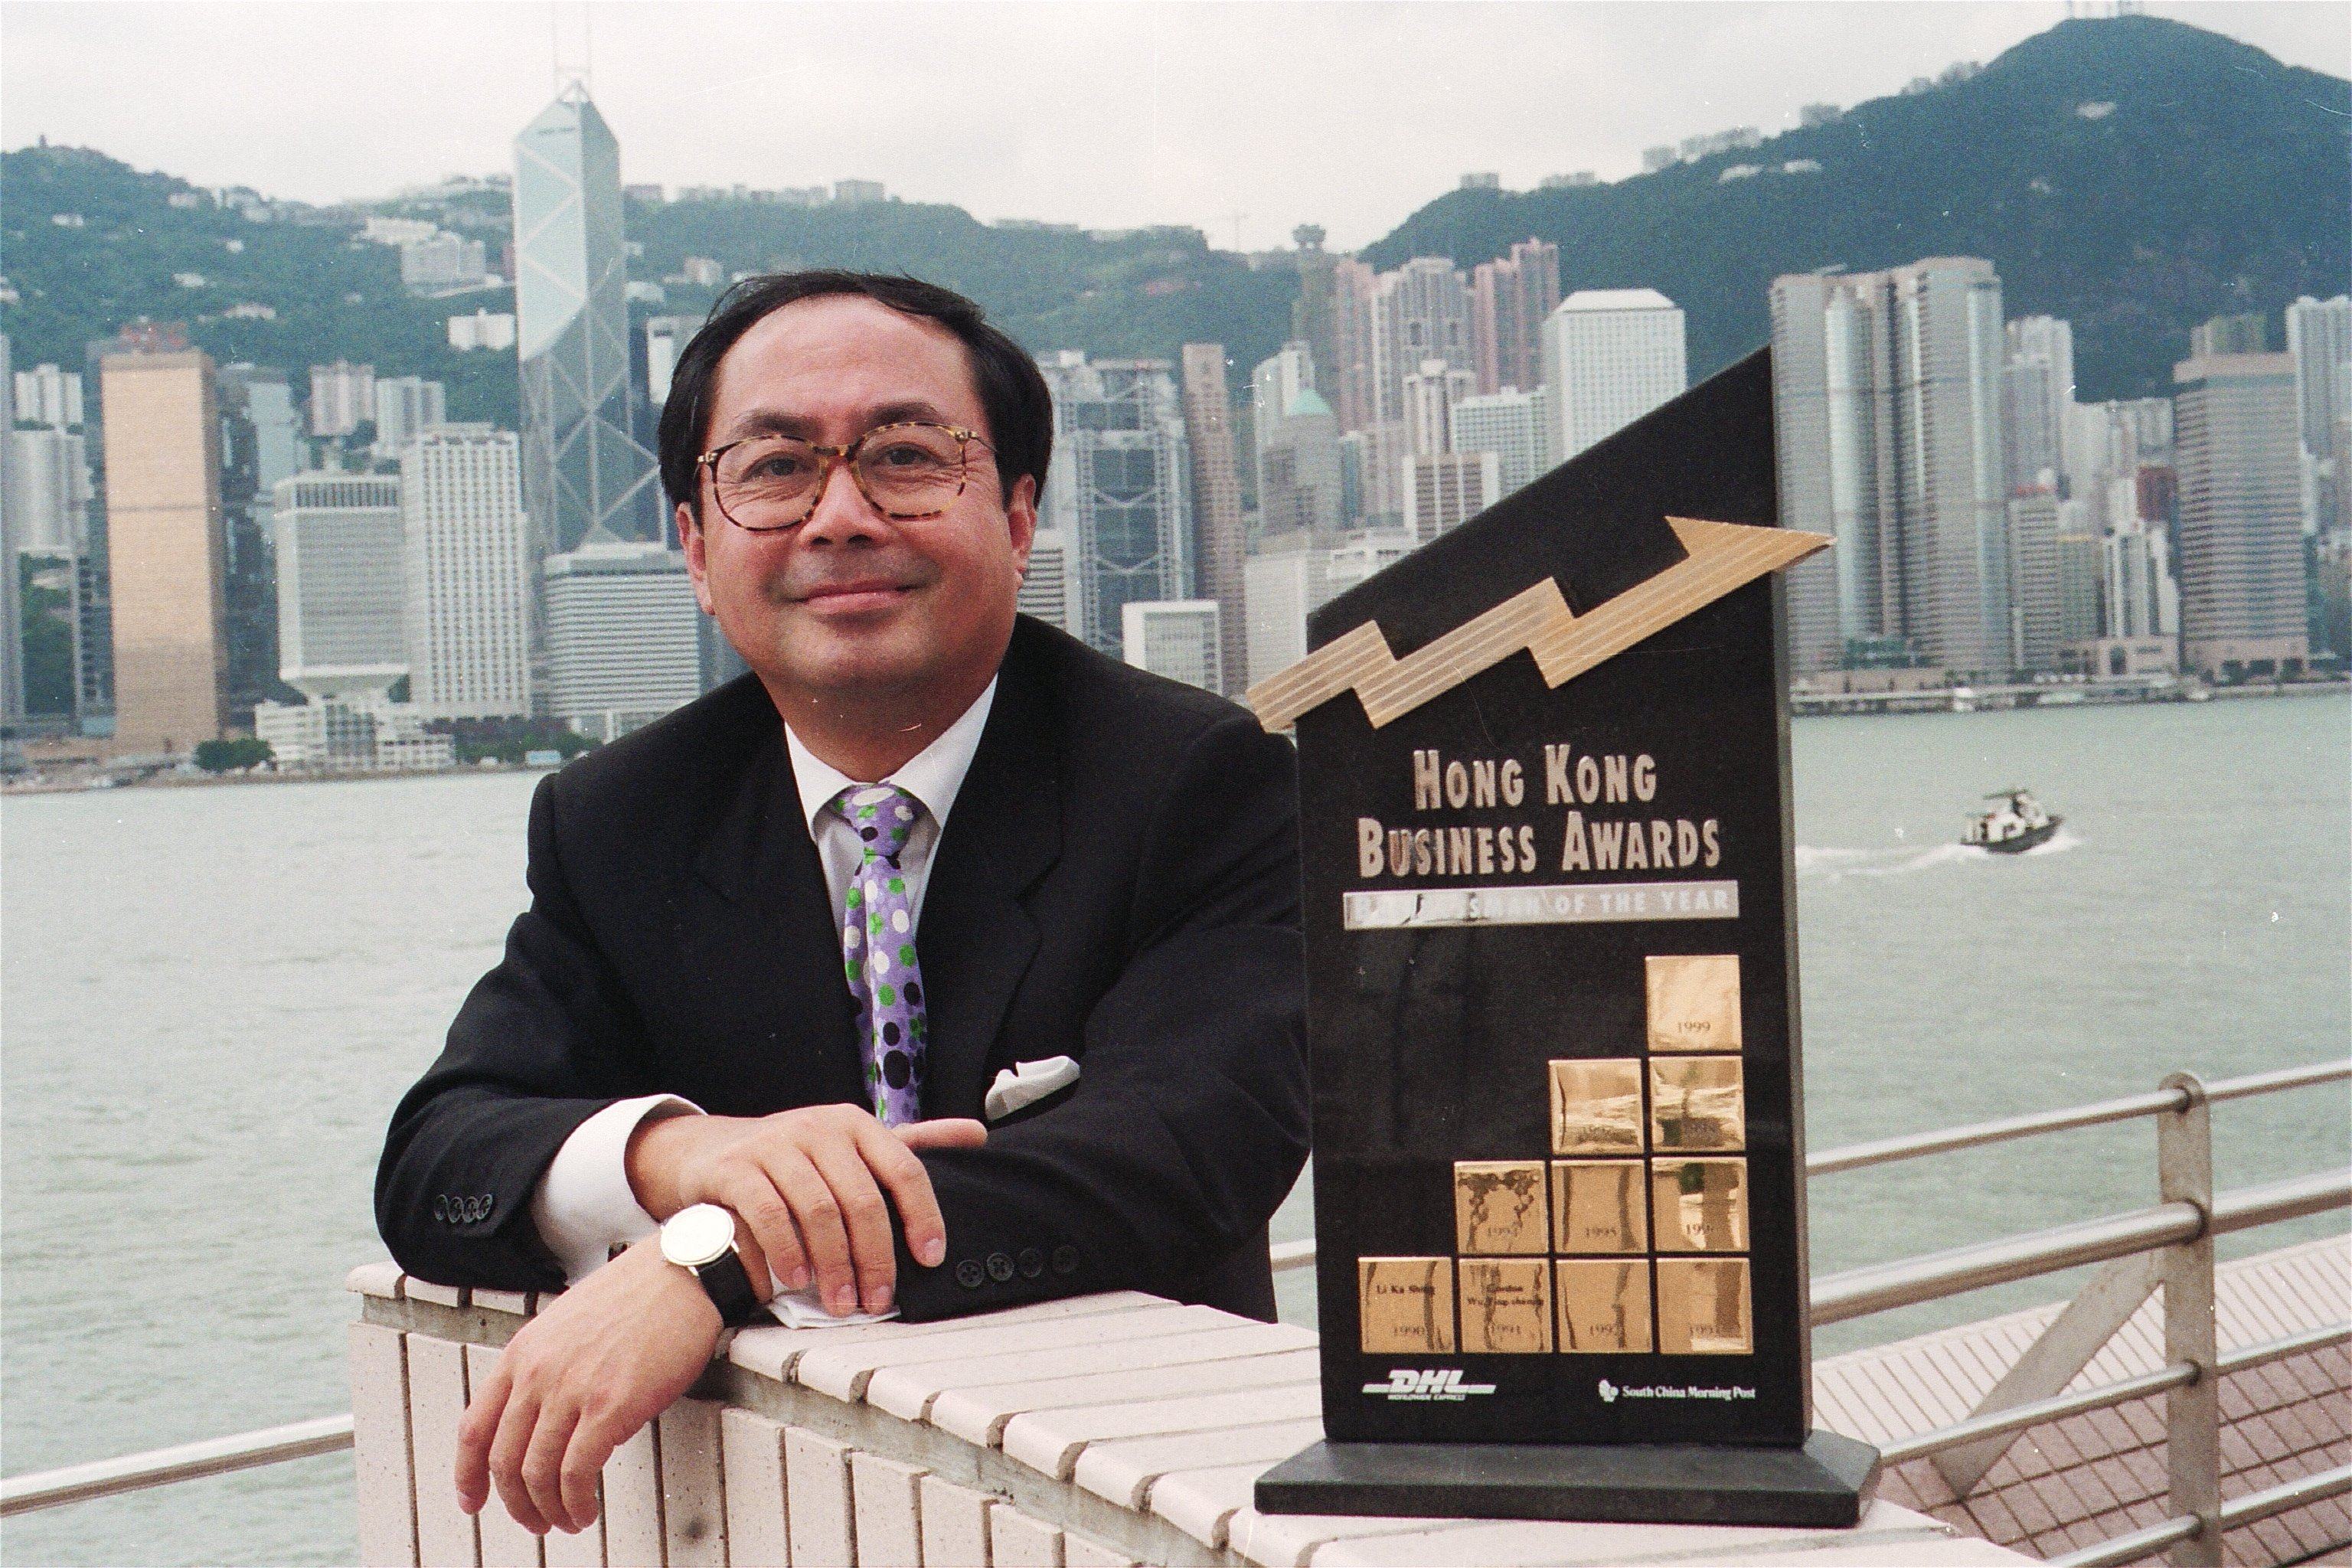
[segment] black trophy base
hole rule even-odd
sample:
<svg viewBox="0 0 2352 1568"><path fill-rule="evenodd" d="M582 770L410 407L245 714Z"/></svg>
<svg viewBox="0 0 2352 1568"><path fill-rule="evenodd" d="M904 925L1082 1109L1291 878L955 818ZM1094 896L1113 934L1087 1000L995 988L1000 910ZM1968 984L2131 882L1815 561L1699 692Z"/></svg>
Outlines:
<svg viewBox="0 0 2352 1568"><path fill-rule="evenodd" d="M1832 1528L1854 1526L1879 1469L1878 1453L1868 1444L1818 1429L1797 1449L1693 1445L1576 1446L1318 1442L1266 1472L1256 1483L1255 1505L1265 1513L1510 1519L1612 1522L1766 1525Z"/></svg>

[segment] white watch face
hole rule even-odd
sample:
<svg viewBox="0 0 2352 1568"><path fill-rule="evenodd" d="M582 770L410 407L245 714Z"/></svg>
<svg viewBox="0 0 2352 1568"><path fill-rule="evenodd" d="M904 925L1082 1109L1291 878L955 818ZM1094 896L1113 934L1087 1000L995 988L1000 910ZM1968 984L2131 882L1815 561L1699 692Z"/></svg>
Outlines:
<svg viewBox="0 0 2352 1568"><path fill-rule="evenodd" d="M660 1244L662 1254L669 1262L696 1269L716 1259L733 1246L736 1222L730 1212L717 1205L698 1204L679 1211L661 1226Z"/></svg>

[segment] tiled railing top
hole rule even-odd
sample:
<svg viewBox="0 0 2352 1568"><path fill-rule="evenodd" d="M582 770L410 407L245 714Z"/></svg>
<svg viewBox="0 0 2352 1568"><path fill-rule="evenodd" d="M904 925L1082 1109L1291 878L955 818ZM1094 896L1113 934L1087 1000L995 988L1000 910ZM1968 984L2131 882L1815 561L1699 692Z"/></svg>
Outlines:
<svg viewBox="0 0 2352 1568"><path fill-rule="evenodd" d="M840 1501L857 1515L853 1560L868 1565L971 1562L1005 1568L1032 1558L1021 1531L1035 1527L1038 1559L1070 1568L1095 1563L1252 1563L1269 1568L1531 1564L1742 1563L1757 1558L1877 1565L2016 1563L2023 1560L1906 1509L1874 1503L1853 1531L1262 1515L1250 1505L1257 1475L1321 1436L1314 1334L1132 1292L1112 1292L943 1322L815 1329L751 1328L736 1334L694 1396L768 1418L830 1450L835 1469L858 1482ZM502 1345L537 1304L526 1296L428 1285L380 1263L353 1271L349 1285L363 1298L362 1322L421 1339ZM934 1500L936 1514L865 1517L868 1493ZM420 1429L413 1436L417 1487L443 1484L423 1458L447 1447L447 1437ZM976 1498L989 1521L971 1527L993 1542L974 1555L950 1540ZM732 1560L762 1561L744 1540ZM736 1520L740 1500L730 1495L723 1513ZM485 1562L495 1521L481 1530Z"/></svg>

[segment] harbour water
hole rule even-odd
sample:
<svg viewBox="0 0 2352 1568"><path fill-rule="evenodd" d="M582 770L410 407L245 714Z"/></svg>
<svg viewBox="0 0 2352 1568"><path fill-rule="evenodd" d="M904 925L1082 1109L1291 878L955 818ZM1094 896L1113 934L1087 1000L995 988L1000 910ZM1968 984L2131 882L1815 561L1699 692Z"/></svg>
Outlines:
<svg viewBox="0 0 2352 1568"><path fill-rule="evenodd" d="M522 827L532 778L509 774L13 797L0 810L0 1469L10 1474L341 1411L345 1268L377 1255L368 1191L383 1121L522 900ZM1795 747L1809 1139L1816 1148L2142 1089L2176 1068L2219 1077L2342 1056L2352 1035L2352 703L2334 697L1799 721ZM2145 1123L1825 1178L1812 1188L1814 1267L1824 1271L2139 1205L2154 1197L2153 1134ZM60 1563L334 1563L350 1555L349 1457L335 1456L17 1519L0 1527L0 1558ZM2217 1166L2225 1187L2343 1164L2352 1154L2344 1097L2322 1089L2216 1108ZM2024 858L1997 858L1953 844L1977 795L2023 784L2068 820L2058 839ZM1841 1327L1820 1340L1824 1352L2055 1295L2064 1282L2042 1281ZM2337 1215L2241 1239L2239 1252L2342 1227ZM1278 1238L1306 1235L1310 1223L1302 1189L1277 1221Z"/></svg>

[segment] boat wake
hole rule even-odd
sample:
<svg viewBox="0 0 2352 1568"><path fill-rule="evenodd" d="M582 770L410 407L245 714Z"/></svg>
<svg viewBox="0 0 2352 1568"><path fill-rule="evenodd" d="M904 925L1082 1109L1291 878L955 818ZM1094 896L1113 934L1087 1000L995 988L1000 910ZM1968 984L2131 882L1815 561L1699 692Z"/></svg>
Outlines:
<svg viewBox="0 0 2352 1568"><path fill-rule="evenodd" d="M1795 864L1800 877L1835 880L1849 877L1885 878L1909 876L1955 865L1981 865L2003 859L2039 858L2063 853L2082 846L2083 840L2063 826L2051 839L2018 856L2001 856L1981 847L1955 843L1937 845L1924 849L1906 847L1883 849L1798 846Z"/></svg>

